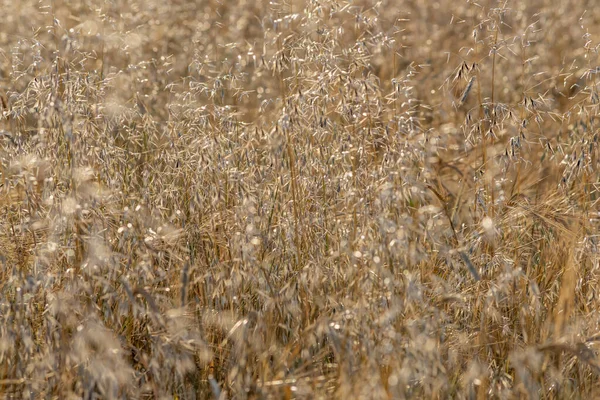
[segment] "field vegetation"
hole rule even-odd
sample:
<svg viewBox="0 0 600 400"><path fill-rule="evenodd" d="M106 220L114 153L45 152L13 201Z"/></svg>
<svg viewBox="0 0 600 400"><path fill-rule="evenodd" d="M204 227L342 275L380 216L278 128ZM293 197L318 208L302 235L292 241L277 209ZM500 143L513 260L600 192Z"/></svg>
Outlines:
<svg viewBox="0 0 600 400"><path fill-rule="evenodd" d="M592 398L600 396L599 131L600 18L595 1L399 0L203 0L1 0L0 51L0 398L350 399L455 398Z"/></svg>

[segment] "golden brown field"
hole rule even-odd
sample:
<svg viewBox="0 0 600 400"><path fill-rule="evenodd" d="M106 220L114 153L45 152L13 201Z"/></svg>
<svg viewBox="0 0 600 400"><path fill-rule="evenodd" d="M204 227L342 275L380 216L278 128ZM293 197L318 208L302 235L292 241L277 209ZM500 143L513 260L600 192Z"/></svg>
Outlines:
<svg viewBox="0 0 600 400"><path fill-rule="evenodd" d="M1 0L0 51L0 398L326 399L522 399L589 398L600 397L600 255L599 251L600 15L595 1L337 0L130 0Z"/></svg>

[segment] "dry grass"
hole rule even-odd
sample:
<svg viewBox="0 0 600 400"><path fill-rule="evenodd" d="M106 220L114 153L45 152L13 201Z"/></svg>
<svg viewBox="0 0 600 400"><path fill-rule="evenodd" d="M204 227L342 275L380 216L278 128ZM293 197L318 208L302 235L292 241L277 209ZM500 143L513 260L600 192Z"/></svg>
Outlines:
<svg viewBox="0 0 600 400"><path fill-rule="evenodd" d="M0 396L10 398L467 398L590 398L600 396L600 321L598 229L599 172L598 17L592 1L367 1L309 0L240 1L4 0L0 40Z"/></svg>

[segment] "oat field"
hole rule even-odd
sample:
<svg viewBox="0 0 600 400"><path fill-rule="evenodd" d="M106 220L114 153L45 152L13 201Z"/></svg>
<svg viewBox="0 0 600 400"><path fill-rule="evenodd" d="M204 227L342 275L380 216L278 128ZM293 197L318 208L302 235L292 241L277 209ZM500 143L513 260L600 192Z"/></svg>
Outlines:
<svg viewBox="0 0 600 400"><path fill-rule="evenodd" d="M600 396L600 256L599 248L600 156L600 13L592 0L435 0L160 0L1 0L0 31L0 399L590 399Z"/></svg>

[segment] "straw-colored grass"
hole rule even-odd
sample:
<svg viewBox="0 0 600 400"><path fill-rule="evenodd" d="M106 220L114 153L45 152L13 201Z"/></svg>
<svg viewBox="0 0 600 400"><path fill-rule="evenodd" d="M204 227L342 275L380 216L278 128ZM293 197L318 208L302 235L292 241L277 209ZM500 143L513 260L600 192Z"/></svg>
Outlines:
<svg viewBox="0 0 600 400"><path fill-rule="evenodd" d="M599 151L598 38L600 23L593 1L347 1L335 0L243 1L3 0L0 45L0 398L235 398L375 398L590 398L599 397L600 273L598 245Z"/></svg>

